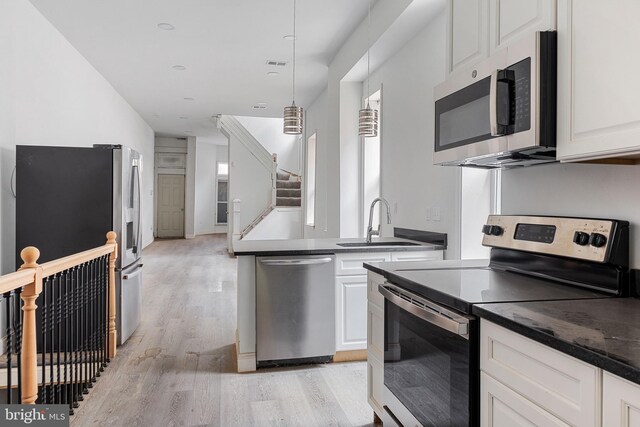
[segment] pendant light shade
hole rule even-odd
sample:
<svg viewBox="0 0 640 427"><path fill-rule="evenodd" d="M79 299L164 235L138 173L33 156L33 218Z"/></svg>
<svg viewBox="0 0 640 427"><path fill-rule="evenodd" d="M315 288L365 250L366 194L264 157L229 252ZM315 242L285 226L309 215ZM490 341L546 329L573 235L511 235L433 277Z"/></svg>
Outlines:
<svg viewBox="0 0 640 427"><path fill-rule="evenodd" d="M292 105L284 108L284 134L298 135L302 134L303 128L303 108L296 106L294 101Z"/></svg>
<svg viewBox="0 0 640 427"><path fill-rule="evenodd" d="M359 110L359 135L365 137L376 137L378 134L378 111L371 108L368 99L366 108ZM367 49L367 96L370 96L369 86L370 80L370 43L371 21L371 0L369 1L368 20Z"/></svg>
<svg viewBox="0 0 640 427"><path fill-rule="evenodd" d="M365 137L376 137L378 134L378 110L370 108L369 102L367 103L367 107L363 109L359 110L359 135Z"/></svg>
<svg viewBox="0 0 640 427"><path fill-rule="evenodd" d="M283 116L284 120L283 131L285 134L296 135L302 134L303 130L303 108L295 105L295 82L296 60L296 0L293 0L293 67L292 90L292 104L284 108L284 114Z"/></svg>

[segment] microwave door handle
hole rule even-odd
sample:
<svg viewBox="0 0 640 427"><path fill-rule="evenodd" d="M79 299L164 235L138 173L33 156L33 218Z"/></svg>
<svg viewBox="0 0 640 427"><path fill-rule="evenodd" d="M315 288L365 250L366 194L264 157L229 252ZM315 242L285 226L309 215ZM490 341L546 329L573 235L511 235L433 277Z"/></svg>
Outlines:
<svg viewBox="0 0 640 427"><path fill-rule="evenodd" d="M499 70L494 70L490 77L489 111L490 133L493 136L500 136L501 134L498 129L498 121L497 94L498 74Z"/></svg>

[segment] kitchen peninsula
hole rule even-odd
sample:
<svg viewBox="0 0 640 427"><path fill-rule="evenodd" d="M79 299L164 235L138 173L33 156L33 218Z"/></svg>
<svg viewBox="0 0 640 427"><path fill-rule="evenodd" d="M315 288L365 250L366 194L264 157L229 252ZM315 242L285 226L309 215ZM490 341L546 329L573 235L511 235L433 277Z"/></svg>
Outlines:
<svg viewBox="0 0 640 427"><path fill-rule="evenodd" d="M322 339L331 341L329 349L321 354L334 361L365 360L367 343L367 277L363 262L406 261L421 261L442 260L446 244L446 235L435 233L410 236L423 241L400 238L378 238L367 244L363 239L315 239L240 241L234 243L234 252L238 259L238 319L236 339L237 365L238 372L255 371L262 357L257 357L259 342L257 329L273 327L276 320L269 317L261 309L266 303L257 304L262 294L271 307L279 302L272 292L267 295L258 288L265 290L261 277L262 264L274 264L294 266L295 271L310 267L319 268L318 264L326 262L323 279L315 279L315 293L313 297L306 296L308 304L304 305L302 299L287 293L283 308L298 312L298 314L278 312L278 318L289 322L293 329L300 327L305 336L297 336L295 344L302 345L301 340L315 346ZM293 292L306 285L287 272L283 280ZM314 326L301 326L297 319L307 320L314 314L321 317ZM316 358L306 358L299 361L313 362ZM281 340L275 345L286 346ZM304 271L300 277L310 276ZM292 360L281 361L287 364ZM308 310L303 314L300 310ZM333 268L326 270L333 264Z"/></svg>

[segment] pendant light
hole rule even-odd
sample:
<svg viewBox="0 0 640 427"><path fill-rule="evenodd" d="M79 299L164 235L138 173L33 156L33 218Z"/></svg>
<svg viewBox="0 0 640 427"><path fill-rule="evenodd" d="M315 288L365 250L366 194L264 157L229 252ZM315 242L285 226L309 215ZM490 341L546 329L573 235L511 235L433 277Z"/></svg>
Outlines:
<svg viewBox="0 0 640 427"><path fill-rule="evenodd" d="M371 22L371 0L369 1L368 20L367 49L367 103L366 108L359 110L359 135L365 137L376 137L378 134L378 111L370 107L369 99L370 95L369 87L370 79L370 44Z"/></svg>
<svg viewBox="0 0 640 427"><path fill-rule="evenodd" d="M295 81L296 59L296 0L293 0L293 68L292 91L292 104L284 108L284 128L283 130L285 134L296 135L302 134L303 128L303 108L295 105Z"/></svg>

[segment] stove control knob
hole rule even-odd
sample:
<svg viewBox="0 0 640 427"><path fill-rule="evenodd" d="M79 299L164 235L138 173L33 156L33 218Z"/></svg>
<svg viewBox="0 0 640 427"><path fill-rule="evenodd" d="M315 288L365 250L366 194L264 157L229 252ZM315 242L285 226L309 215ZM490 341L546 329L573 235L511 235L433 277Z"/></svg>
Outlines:
<svg viewBox="0 0 640 427"><path fill-rule="evenodd" d="M579 231L575 231L573 239L573 242L581 246L586 246L589 242L590 237L588 233L583 232Z"/></svg>
<svg viewBox="0 0 640 427"><path fill-rule="evenodd" d="M483 224L482 232L486 235L499 236L503 234L503 228L499 226L495 225L489 225L485 224L484 226Z"/></svg>
<svg viewBox="0 0 640 427"><path fill-rule="evenodd" d="M490 231L491 235L495 236L499 236L503 234L503 230L504 231L502 227L495 225L494 225Z"/></svg>
<svg viewBox="0 0 640 427"><path fill-rule="evenodd" d="M603 235L599 233L592 233L589 239L589 243L590 245L598 248L603 246L607 243L607 238Z"/></svg>

